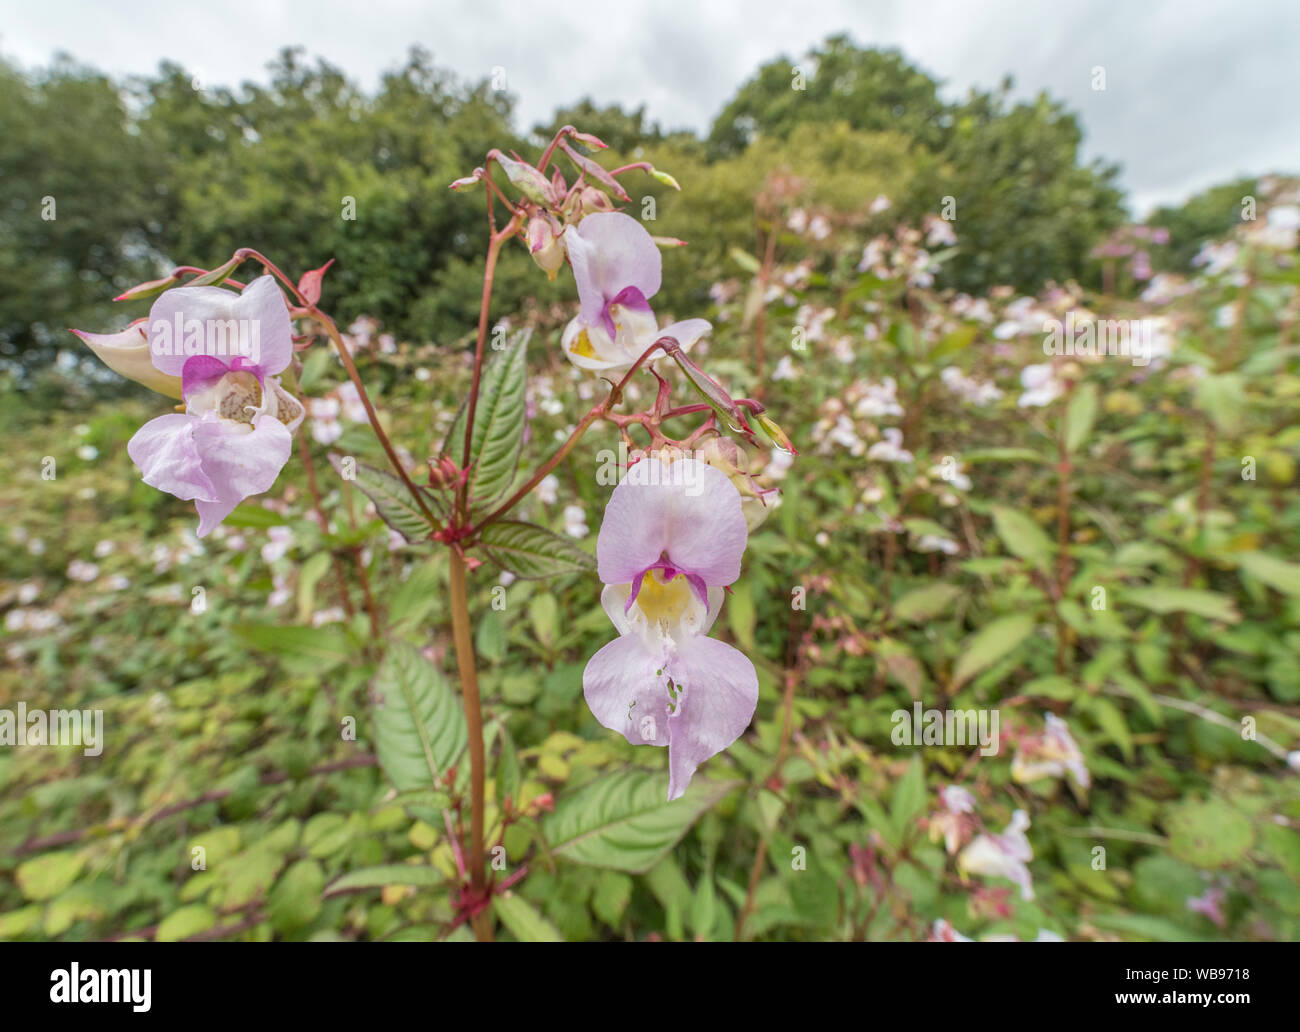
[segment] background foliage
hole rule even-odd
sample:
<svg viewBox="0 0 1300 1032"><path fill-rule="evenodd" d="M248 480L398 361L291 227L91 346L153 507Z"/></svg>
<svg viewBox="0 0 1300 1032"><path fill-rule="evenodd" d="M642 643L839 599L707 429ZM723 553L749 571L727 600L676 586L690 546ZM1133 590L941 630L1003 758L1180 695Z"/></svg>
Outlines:
<svg viewBox="0 0 1300 1032"><path fill-rule="evenodd" d="M1013 106L999 93L950 104L904 58L830 39L809 66L809 91L792 107L788 59L762 67L700 140L591 103L557 115L678 176L682 194L650 186L662 232L691 241L665 258L666 307L715 321L708 364L737 396L758 390L759 346L771 380L763 399L805 453L790 467L750 454L782 488L782 503L753 537L719 631L755 659L762 693L751 731L702 770L688 798L665 807L662 752L632 748L594 722L581 699L581 668L611 633L591 575L509 583L485 568L471 582L489 730L490 824L519 883L495 904L505 938L924 938L941 922L978 937L1295 939L1300 931L1300 793L1285 756L1300 748L1300 515L1294 491L1300 381L1295 254L1243 238L1237 183L1160 216L1172 239L1160 261L1183 272L1133 296L1101 295L1092 246L1124 218L1111 170L1079 166L1077 123L1048 99ZM304 364L303 393L341 401L340 416L318 408L304 430L325 500L322 526L296 459L269 498L243 505L214 537L198 543L190 507L139 483L124 448L157 401L48 361L73 346L57 329L124 319L99 303L167 260L212 266L246 244L299 271L334 256L325 301L344 318L371 316L350 335L364 374L416 469L446 436L468 378L463 345L477 299L482 211L445 187L513 134L507 97L451 79L420 52L365 97L336 70L286 52L267 85L199 92L179 67L124 88L65 62L32 77L4 69L0 110L0 339L13 362L0 403L0 503L10 515L0 567L4 657L0 706L102 708L108 741L102 757L67 748L0 750L0 937L460 939L446 891L456 865L444 822L466 779L441 559L393 537L362 494L330 471L326 451L380 460L371 437L349 417L339 364L322 350ZM557 356L568 283L547 284L517 248L503 264L499 314L529 328L527 457L543 457L594 389ZM1002 879L963 872L942 841L941 787L957 783L975 798L963 842L1029 814L1033 900ZM1158 360L1043 358L1042 321L1071 309L1157 321ZM614 437L592 435L529 515L591 551L606 497L593 456ZM998 709L1003 751L896 745L892 715L919 700L934 707ZM1019 778L1014 758L1031 750L1049 712L1066 720L1092 778L1087 790L1065 775ZM1233 262L1193 279L1186 262L1207 236L1242 237ZM957 196L956 247L926 240L922 218ZM392 635L382 650L371 636L356 577L363 567ZM1048 364L1059 395L1041 407L1025 401L1024 367ZM34 219L45 194L59 199L55 223ZM358 219L339 219L342 197L356 198Z"/></svg>

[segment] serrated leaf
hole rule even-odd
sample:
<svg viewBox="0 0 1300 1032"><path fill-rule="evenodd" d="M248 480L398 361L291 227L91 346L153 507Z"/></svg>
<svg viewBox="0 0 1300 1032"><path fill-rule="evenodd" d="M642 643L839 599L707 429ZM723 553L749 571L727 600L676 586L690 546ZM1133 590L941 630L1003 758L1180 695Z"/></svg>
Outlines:
<svg viewBox="0 0 1300 1032"><path fill-rule="evenodd" d="M374 504L379 515L389 527L401 534L409 544L427 541L434 530L434 526L415 502L403 481L395 475L356 460L352 481ZM343 477L343 457L330 454L329 459L336 471ZM432 496L427 492L423 493L432 510Z"/></svg>
<svg viewBox="0 0 1300 1032"><path fill-rule="evenodd" d="M573 541L536 525L517 521L501 520L485 525L479 536L484 549L493 561L520 578L535 579L567 573L595 570L596 560Z"/></svg>
<svg viewBox="0 0 1300 1032"><path fill-rule="evenodd" d="M393 642L374 680L374 730L376 750L380 763L393 785L400 791L434 787L440 777L456 761L468 740L464 716L457 699L440 673L412 646L403 642Z"/></svg>
<svg viewBox="0 0 1300 1032"><path fill-rule="evenodd" d="M995 531L1009 553L1045 572L1050 569L1053 543L1040 526L1027 516L1013 509L996 505L992 511Z"/></svg>
<svg viewBox="0 0 1300 1032"><path fill-rule="evenodd" d="M1005 656L1022 643L1033 631L1035 624L1034 617L1024 614L1018 614L1000 618L987 625L969 639L963 652L956 664L953 676L952 688L958 687Z"/></svg>
<svg viewBox="0 0 1300 1032"><path fill-rule="evenodd" d="M521 451L526 418L526 351L532 329L526 328L514 335L507 348L489 362L482 378L476 406L469 458L468 492L471 511L481 511L502 496L513 483ZM457 415L443 447L443 454L459 467L463 464L467 403Z"/></svg>
<svg viewBox="0 0 1300 1032"><path fill-rule="evenodd" d="M543 829L553 855L584 864L638 874L647 872L683 837L695 821L739 782L710 782L697 777L682 798L667 802L665 775L627 769L601 778L557 802L556 811L544 818Z"/></svg>

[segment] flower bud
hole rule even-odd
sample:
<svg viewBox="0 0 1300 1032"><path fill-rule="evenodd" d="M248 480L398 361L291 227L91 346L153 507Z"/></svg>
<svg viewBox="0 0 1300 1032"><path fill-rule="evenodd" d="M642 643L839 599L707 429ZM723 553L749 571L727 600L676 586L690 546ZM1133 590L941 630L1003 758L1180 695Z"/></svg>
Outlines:
<svg viewBox="0 0 1300 1032"><path fill-rule="evenodd" d="M564 265L566 253L561 234L557 233L552 221L546 215L536 215L529 222L527 230L527 240L531 256L538 266L547 273L549 280L554 281L560 268Z"/></svg>
<svg viewBox="0 0 1300 1032"><path fill-rule="evenodd" d="M96 334L74 329L69 332L76 334L112 371L173 399L182 399L182 378L162 373L154 366L145 329L145 320L141 319L119 332L110 334Z"/></svg>
<svg viewBox="0 0 1300 1032"><path fill-rule="evenodd" d="M731 481L741 496L742 510L749 532L753 531L766 519L774 505L775 498L768 498L777 494L776 488L762 489L746 470L747 463L743 452L732 439L715 435L697 449L697 458L722 471Z"/></svg>

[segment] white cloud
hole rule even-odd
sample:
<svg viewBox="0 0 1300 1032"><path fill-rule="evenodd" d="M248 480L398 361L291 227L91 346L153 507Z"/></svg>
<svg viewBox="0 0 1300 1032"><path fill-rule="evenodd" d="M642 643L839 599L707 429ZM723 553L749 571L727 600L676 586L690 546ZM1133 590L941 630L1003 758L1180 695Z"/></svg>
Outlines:
<svg viewBox="0 0 1300 1032"><path fill-rule="evenodd" d="M1120 0L1043 4L1007 0L857 3L847 0L701 0L680 4L632 0L615 5L514 4L483 0L428 4L427 0L266 2L222 8L147 0L129 5L103 5L90 0L46 0L41 4L12 5L0 51L28 67L45 63L59 49L114 74L152 72L162 59L181 63L215 85L264 78L264 66L283 45L297 44L341 67L368 89L417 42L432 51L436 62L473 81L504 68L522 128L548 119L556 107L590 96L597 102L641 106L665 127L704 129L745 78L780 52L796 58L831 33L846 32L860 44L894 46L943 83L945 96L959 97L972 87L992 88L1009 72L1020 98L1045 90L1083 117L1086 153L1118 162L1138 211L1245 172L1300 170L1300 114L1293 103L1297 23L1288 0L1239 0L1231 5L1192 0L1148 6ZM1092 68L1106 67L1106 91L1092 90Z"/></svg>

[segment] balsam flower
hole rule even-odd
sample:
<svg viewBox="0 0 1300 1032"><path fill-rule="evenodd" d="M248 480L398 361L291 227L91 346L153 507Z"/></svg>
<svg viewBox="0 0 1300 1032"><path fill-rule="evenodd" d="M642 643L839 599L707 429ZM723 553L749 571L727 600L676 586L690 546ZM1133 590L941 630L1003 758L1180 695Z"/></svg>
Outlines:
<svg viewBox="0 0 1300 1032"><path fill-rule="evenodd" d="M1015 810L1011 821L1001 834L984 833L978 836L963 850L958 859L958 868L963 877L972 874L988 877L1005 877L1017 885L1024 900L1032 900L1034 896L1031 877L1027 864L1033 857L1032 848L1025 834L1030 825L1029 816L1022 810Z"/></svg>
<svg viewBox="0 0 1300 1032"><path fill-rule="evenodd" d="M603 212L586 216L580 223L565 230L563 241L573 268L580 304L579 314L567 325L562 337L562 347L567 357L578 367L597 372L628 369L659 336L673 336L683 349L688 349L712 328L704 319L685 320L660 329L649 302L662 284L662 256L653 238L637 220L620 212Z"/></svg>
<svg viewBox="0 0 1300 1032"><path fill-rule="evenodd" d="M153 366L162 374L180 378L186 411L161 416L145 424L128 442L128 452L147 484L186 500L194 500L200 517L198 536L209 534L244 498L269 490L291 454L292 435L303 419L304 407L281 387L277 375L288 366L294 352L289 311L275 281L268 275L253 281L240 295L219 287L182 287L164 293L153 306L147 326Z"/></svg>
<svg viewBox="0 0 1300 1032"><path fill-rule="evenodd" d="M669 801L682 796L698 766L736 740L751 722L759 695L754 665L738 650L707 635L722 605L723 588L737 579L748 533L738 491L722 471L691 458L668 463L650 456L634 464L610 497L597 541L598 574L605 584L600 601L620 635L593 655L584 672L584 694L594 716L603 726L619 732L631 743L669 747Z"/></svg>
<svg viewBox="0 0 1300 1032"><path fill-rule="evenodd" d="M1012 779L1019 783L1027 783L1046 777L1062 778L1068 773L1080 790L1090 788L1090 776L1082 753L1072 736L1065 720L1048 712L1045 716L1045 727L1041 734L1032 736L1021 742L1011 767Z"/></svg>

